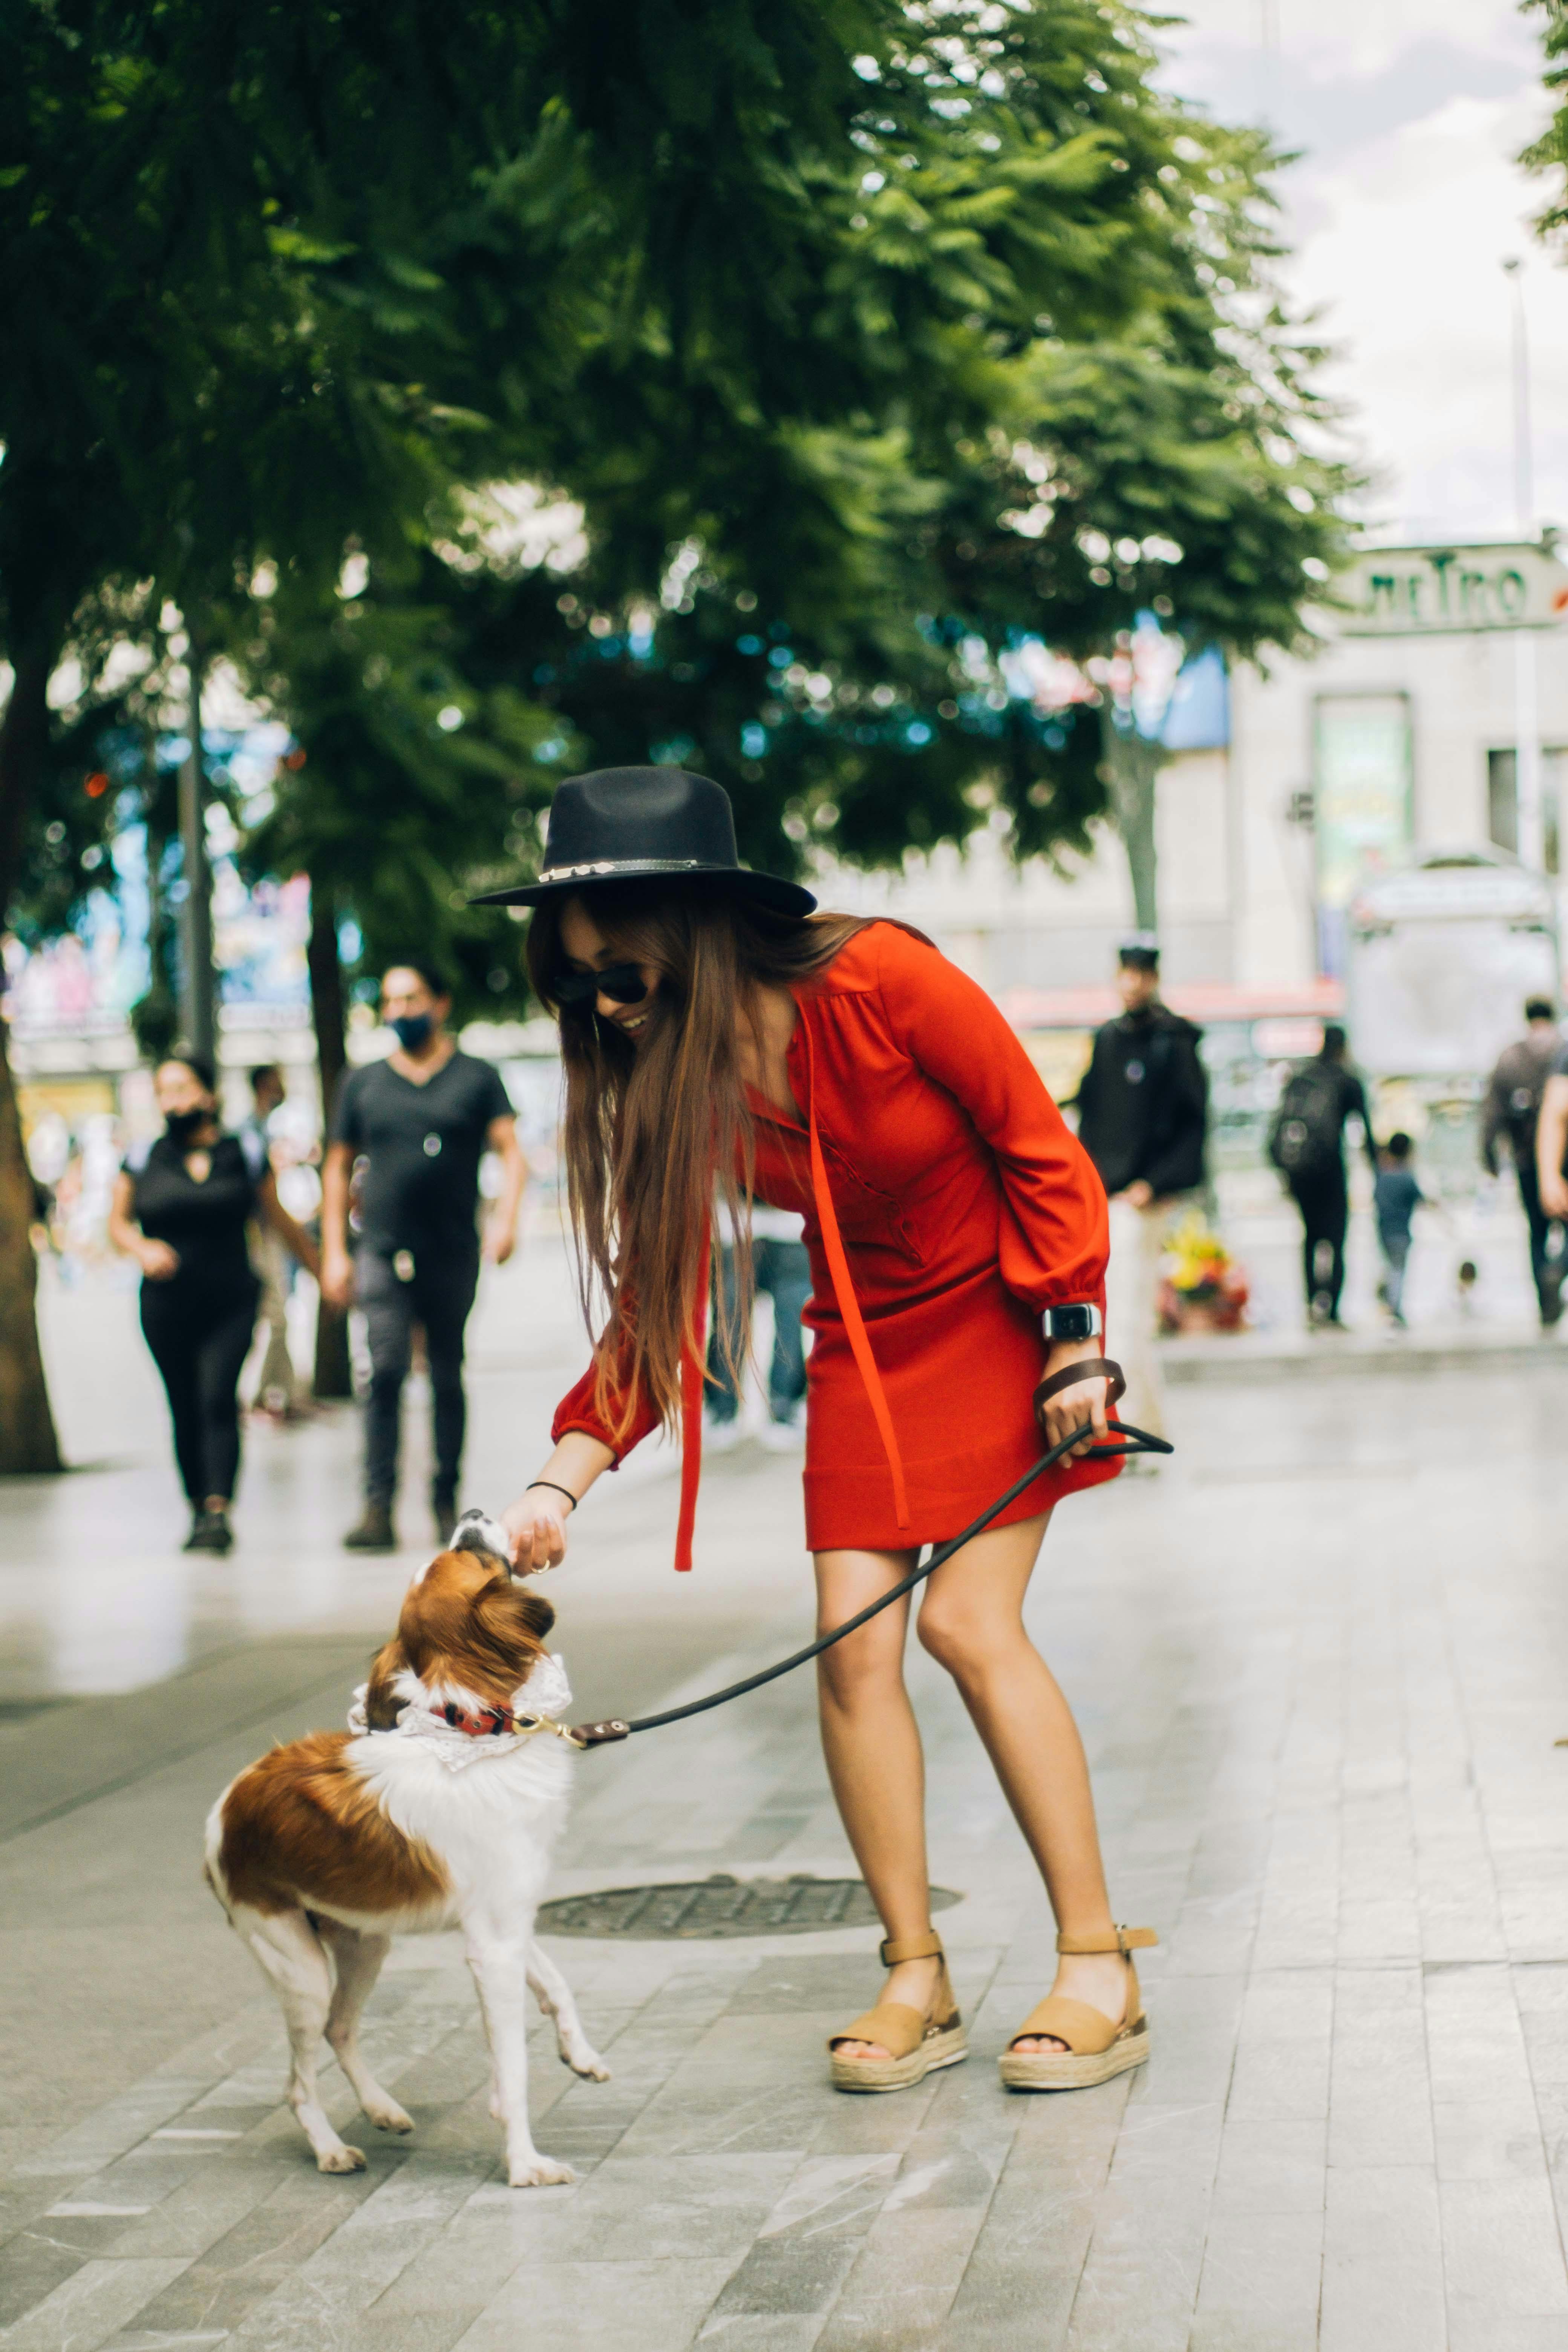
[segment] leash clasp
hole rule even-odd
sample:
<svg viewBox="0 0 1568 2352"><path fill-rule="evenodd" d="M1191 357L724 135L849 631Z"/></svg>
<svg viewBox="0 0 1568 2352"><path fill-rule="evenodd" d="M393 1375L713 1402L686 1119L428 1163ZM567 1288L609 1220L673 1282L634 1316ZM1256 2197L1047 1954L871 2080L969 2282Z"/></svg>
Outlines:
<svg viewBox="0 0 1568 2352"><path fill-rule="evenodd" d="M563 1729L562 1734L570 1743L581 1748L587 1748L625 1739L629 1736L630 1725L622 1719L609 1719L602 1722L580 1725Z"/></svg>

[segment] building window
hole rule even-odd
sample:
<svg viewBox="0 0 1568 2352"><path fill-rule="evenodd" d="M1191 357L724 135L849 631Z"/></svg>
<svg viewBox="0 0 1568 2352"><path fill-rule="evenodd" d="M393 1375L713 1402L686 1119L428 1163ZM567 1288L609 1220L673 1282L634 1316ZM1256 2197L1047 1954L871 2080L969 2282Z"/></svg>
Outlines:
<svg viewBox="0 0 1568 2352"><path fill-rule="evenodd" d="M1489 833L1492 844L1518 856L1518 802L1516 751L1512 747L1490 750L1488 754ZM1545 871L1553 877L1560 873L1560 818L1564 783L1568 782L1568 747L1543 747L1542 753L1542 817Z"/></svg>

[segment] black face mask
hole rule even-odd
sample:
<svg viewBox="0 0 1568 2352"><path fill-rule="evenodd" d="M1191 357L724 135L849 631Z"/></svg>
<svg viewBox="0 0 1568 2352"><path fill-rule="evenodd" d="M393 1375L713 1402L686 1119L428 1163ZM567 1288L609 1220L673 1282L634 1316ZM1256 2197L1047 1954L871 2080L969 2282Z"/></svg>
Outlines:
<svg viewBox="0 0 1568 2352"><path fill-rule="evenodd" d="M166 1114L165 1122L166 1132L171 1141L181 1146L188 1144L202 1127L208 1122L211 1115L207 1108L197 1108Z"/></svg>
<svg viewBox="0 0 1568 2352"><path fill-rule="evenodd" d="M428 1041L435 1024L429 1013L394 1017L387 1024L398 1038L399 1045L405 1050L416 1050Z"/></svg>

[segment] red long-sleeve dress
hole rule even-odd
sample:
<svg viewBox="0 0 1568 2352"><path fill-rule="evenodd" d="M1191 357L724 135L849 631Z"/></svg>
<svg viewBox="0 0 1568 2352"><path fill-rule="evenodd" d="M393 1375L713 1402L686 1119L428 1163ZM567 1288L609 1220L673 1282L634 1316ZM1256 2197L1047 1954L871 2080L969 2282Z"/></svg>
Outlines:
<svg viewBox="0 0 1568 2352"><path fill-rule="evenodd" d="M754 1094L756 1198L803 1214L814 1276L804 1483L808 1548L905 1549L955 1535L1044 1450L1031 1403L1047 1353L1039 1318L1047 1306L1103 1300L1109 1229L1103 1188L1016 1037L984 992L935 950L892 923L879 922L852 937L827 968L794 990L800 1015L787 1055L790 1088L804 1125ZM552 1437L578 1428L623 1454L657 1424L643 1404L618 1442L594 1409L591 1369L559 1405ZM1065 1494L1116 1475L1120 1463L1078 1461L1042 1475L995 1524L1037 1515ZM681 1525L675 1564L688 1567L700 1454L700 1380L692 1365L685 1386Z"/></svg>

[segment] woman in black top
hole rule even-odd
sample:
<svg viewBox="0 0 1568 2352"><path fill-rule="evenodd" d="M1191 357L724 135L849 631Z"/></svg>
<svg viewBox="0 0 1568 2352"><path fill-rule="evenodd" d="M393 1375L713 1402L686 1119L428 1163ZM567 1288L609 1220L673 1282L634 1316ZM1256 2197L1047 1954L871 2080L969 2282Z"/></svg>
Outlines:
<svg viewBox="0 0 1568 2352"><path fill-rule="evenodd" d="M317 1255L310 1239L278 1202L274 1179L258 1142L220 1131L214 1068L199 1056L184 1055L163 1063L154 1074L154 1096L166 1122L164 1131L147 1150L130 1155L116 1181L109 1225L110 1241L142 1265L141 1317L143 1332L168 1393L178 1468L194 1513L185 1549L226 1552L234 1541L227 1518L239 1464L238 1381L253 1336L259 1285L250 1265L246 1228L254 1217L270 1223L310 1273L317 1273Z"/></svg>

